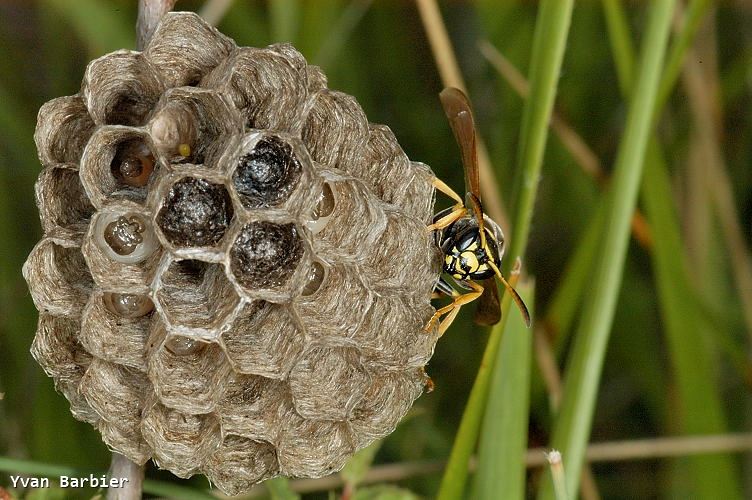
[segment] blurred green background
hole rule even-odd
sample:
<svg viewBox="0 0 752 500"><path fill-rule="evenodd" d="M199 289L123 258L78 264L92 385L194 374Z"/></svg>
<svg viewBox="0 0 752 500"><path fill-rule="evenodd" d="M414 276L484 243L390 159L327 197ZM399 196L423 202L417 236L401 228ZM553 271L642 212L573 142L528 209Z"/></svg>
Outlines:
<svg viewBox="0 0 752 500"><path fill-rule="evenodd" d="M748 298L752 293L749 250L752 235L752 8L745 1L703 6L701 21L684 67L657 124L655 135L667 167L642 190L638 206L644 215L641 241L631 238L593 418L590 442L643 439L690 434L714 435L746 432L752 421L750 352L752 328ZM107 468L110 456L95 430L71 418L67 404L29 354L37 316L20 269L41 233L32 187L40 169L32 139L38 107L51 98L77 93L87 61L118 48L134 48L135 2L112 0L0 1L0 333L0 456L99 471ZM558 121L577 133L595 156L575 156L554 133L547 142L524 267L535 283L536 327L523 335L539 337L530 365L528 448L549 445L555 416L539 367L540 349L548 347L565 371L582 304L589 294L595 255L585 253L580 267L571 267L603 198L603 184L581 168L588 157L602 166L601 179L609 177L623 135L628 106L620 91L604 8L619 2L580 1L574 8L554 106ZM429 164L438 176L459 191L464 186L458 151L436 96L443 87L417 6L409 0L235 0L218 26L241 45L259 46L287 40L327 73L330 87L356 96L371 121L389 125L411 159ZM488 42L524 74L528 74L539 3L486 0L439 2L473 104L480 132L487 145L503 200L513 199L524 102L478 48L480 42ZM404 464L448 458L489 332L472 324L469 306L439 343L428 369L437 389L418 400L409 418L383 443L374 463ZM651 457L592 463L592 498L752 498L752 459L749 436L732 436L746 452L669 458ZM646 32L648 2L627 2L621 11L635 48ZM442 474L429 466L426 473L410 474L396 483L426 498L436 495ZM549 476L532 467L524 477L525 495L531 497ZM204 1L180 0L175 9L200 11ZM175 479L150 467L146 476L171 482ZM207 482L201 477L183 483L205 490ZM0 486L10 486L7 474L0 471ZM504 449L504 435L494 446ZM327 498L325 491L310 498ZM441 197L436 206L450 204Z"/></svg>

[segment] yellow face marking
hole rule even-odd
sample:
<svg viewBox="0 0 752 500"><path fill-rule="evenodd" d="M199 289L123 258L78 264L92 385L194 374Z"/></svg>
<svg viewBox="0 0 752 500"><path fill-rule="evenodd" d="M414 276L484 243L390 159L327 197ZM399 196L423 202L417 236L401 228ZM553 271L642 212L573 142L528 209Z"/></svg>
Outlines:
<svg viewBox="0 0 752 500"><path fill-rule="evenodd" d="M465 265L465 267L469 268L469 274L474 272L479 268L479 263L476 255L470 251L464 251L460 256Z"/></svg>
<svg viewBox="0 0 752 500"><path fill-rule="evenodd" d="M476 242L474 242L469 246L467 247L466 251L473 251L477 250L478 246L477 240Z"/></svg>
<svg viewBox="0 0 752 500"><path fill-rule="evenodd" d="M482 264L477 268L476 272L481 273L488 271L488 269L489 269L487 264Z"/></svg>
<svg viewBox="0 0 752 500"><path fill-rule="evenodd" d="M451 255L447 255L446 257L445 255L445 264L447 265L451 265L452 263L453 258Z"/></svg>

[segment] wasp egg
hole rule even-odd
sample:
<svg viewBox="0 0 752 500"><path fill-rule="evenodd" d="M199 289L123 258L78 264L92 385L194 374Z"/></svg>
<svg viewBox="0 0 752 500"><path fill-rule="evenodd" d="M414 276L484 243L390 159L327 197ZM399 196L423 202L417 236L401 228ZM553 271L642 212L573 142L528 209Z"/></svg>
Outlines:
<svg viewBox="0 0 752 500"><path fill-rule="evenodd" d="M302 291L302 296L309 296L314 294L321 288L326 276L326 270L322 264L317 261L313 261L307 275L307 281Z"/></svg>
<svg viewBox="0 0 752 500"><path fill-rule="evenodd" d="M317 204L311 213L311 217L307 225L308 229L314 234L318 233L323 230L328 223L336 205L336 198L334 192L329 183L324 182L322 191L318 199Z"/></svg>
<svg viewBox="0 0 752 500"><path fill-rule="evenodd" d="M115 178L127 186L140 187L146 186L155 167L155 159L149 148L140 140L130 140L124 142L119 145L116 153L111 163L111 170Z"/></svg>
<svg viewBox="0 0 752 500"><path fill-rule="evenodd" d="M205 346L205 343L197 340L182 336L171 336L165 344L165 348L171 353L177 356L186 356L196 354L202 350Z"/></svg>
<svg viewBox="0 0 752 500"><path fill-rule="evenodd" d="M103 297L104 303L108 310L117 315L126 318L132 319L141 317L147 315L154 309L154 305L149 297L145 295L121 293L105 293Z"/></svg>
<svg viewBox="0 0 752 500"><path fill-rule="evenodd" d="M139 214L122 214L110 213L100 217L95 228L95 240L108 257L116 261L129 264L140 262L146 259L157 249L158 243L149 223Z"/></svg>

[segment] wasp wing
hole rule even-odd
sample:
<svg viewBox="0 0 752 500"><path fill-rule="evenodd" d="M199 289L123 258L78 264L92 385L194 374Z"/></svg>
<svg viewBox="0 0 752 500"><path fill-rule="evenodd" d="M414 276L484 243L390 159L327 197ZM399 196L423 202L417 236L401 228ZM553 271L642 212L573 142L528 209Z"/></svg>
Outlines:
<svg viewBox="0 0 752 500"><path fill-rule="evenodd" d="M479 173L477 159L475 125L472 110L468 97L459 89L452 87L447 87L440 94L441 103L461 152L466 184L466 191L480 199Z"/></svg>
<svg viewBox="0 0 752 500"><path fill-rule="evenodd" d="M496 282L494 278L489 278L480 282L484 289L483 293L478 300L476 309L473 318L475 323L484 326L490 326L500 322L501 316L500 299Z"/></svg>

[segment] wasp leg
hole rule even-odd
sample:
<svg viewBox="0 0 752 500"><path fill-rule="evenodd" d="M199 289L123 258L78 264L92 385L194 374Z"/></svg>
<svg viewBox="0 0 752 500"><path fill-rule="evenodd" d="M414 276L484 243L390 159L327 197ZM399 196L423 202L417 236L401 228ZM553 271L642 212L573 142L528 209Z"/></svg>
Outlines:
<svg viewBox="0 0 752 500"><path fill-rule="evenodd" d="M484 290L482 286L472 281L465 281L473 290L462 295L455 291L452 303L438 309L428 322L424 328L425 331L430 331L441 316L450 315L444 320L449 320L442 331L440 324L439 332L441 336L456 316L460 307L469 303L481 296Z"/></svg>
<svg viewBox="0 0 752 500"><path fill-rule="evenodd" d="M445 228L466 214L467 210L461 197L445 183L437 177L433 177L432 183L437 190L452 198L456 202L450 213L426 227L429 232L435 230Z"/></svg>

